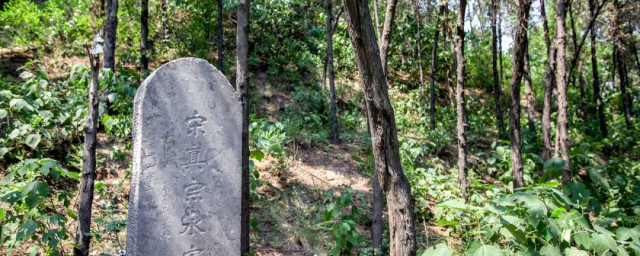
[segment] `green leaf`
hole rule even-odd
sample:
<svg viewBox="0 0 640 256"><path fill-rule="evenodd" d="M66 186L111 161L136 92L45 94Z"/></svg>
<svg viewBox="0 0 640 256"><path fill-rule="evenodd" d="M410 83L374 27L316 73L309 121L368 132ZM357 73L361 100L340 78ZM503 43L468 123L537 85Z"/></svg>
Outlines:
<svg viewBox="0 0 640 256"><path fill-rule="evenodd" d="M566 191L571 200L574 204L584 205L588 201L590 197L590 193L587 189L585 185L581 183L574 183L572 182L566 186Z"/></svg>
<svg viewBox="0 0 640 256"><path fill-rule="evenodd" d="M557 218L561 213L565 213L567 212L566 208L562 207L560 207L556 209L551 213L551 217L553 218Z"/></svg>
<svg viewBox="0 0 640 256"><path fill-rule="evenodd" d="M617 244L613 237L607 234L595 233L591 235L592 248L595 251L600 255L603 255L606 251L610 251L614 253L617 252Z"/></svg>
<svg viewBox="0 0 640 256"><path fill-rule="evenodd" d="M0 109L0 119L1 119L5 118L8 114L8 111L5 109Z"/></svg>
<svg viewBox="0 0 640 256"><path fill-rule="evenodd" d="M544 164L543 170L548 170L552 169L561 170L563 169L566 163L565 160L564 160L560 158L554 158L547 160Z"/></svg>
<svg viewBox="0 0 640 256"><path fill-rule="evenodd" d="M457 221L440 220L439 220L435 223L439 226L460 226L460 223Z"/></svg>
<svg viewBox="0 0 640 256"><path fill-rule="evenodd" d="M11 109L15 109L13 110L19 111L23 109L29 109L27 110L33 111L34 109L34 107L27 103L24 99L16 98L17 99L12 99L9 103Z"/></svg>
<svg viewBox="0 0 640 256"><path fill-rule="evenodd" d="M254 150L250 151L250 158L257 159L255 160L262 161L264 157L264 153L260 150Z"/></svg>
<svg viewBox="0 0 640 256"><path fill-rule="evenodd" d="M66 212L68 216L69 216L73 219L77 221L78 218L76 214L70 209L69 208Z"/></svg>
<svg viewBox="0 0 640 256"><path fill-rule="evenodd" d="M40 134L36 133L34 134L29 134L25 139L24 143L33 149L36 149L41 139L41 138Z"/></svg>
<svg viewBox="0 0 640 256"><path fill-rule="evenodd" d="M443 256L451 256L453 253L448 247L446 243L443 242L434 246L427 248L427 250L423 252L422 256L430 256L434 255Z"/></svg>
<svg viewBox="0 0 640 256"><path fill-rule="evenodd" d="M461 200L455 199L451 199L453 200L448 200L441 202L436 205L436 207L439 207L447 209L464 210L472 209L470 208L472 207L468 205Z"/></svg>
<svg viewBox="0 0 640 256"><path fill-rule="evenodd" d="M487 162L489 165L493 165L496 161L497 160L493 157L489 157L487 160Z"/></svg>
<svg viewBox="0 0 640 256"><path fill-rule="evenodd" d="M576 244L579 245L587 250L591 248L591 240L588 232L583 231L581 232L577 232L573 234L573 238Z"/></svg>
<svg viewBox="0 0 640 256"><path fill-rule="evenodd" d="M5 154L9 152L9 149L6 147L0 147L0 158L2 158Z"/></svg>
<svg viewBox="0 0 640 256"><path fill-rule="evenodd" d="M473 254L473 256L501 256L505 255L500 249L499 245L495 245L491 244L493 245L483 245L478 248Z"/></svg>
<svg viewBox="0 0 640 256"><path fill-rule="evenodd" d="M565 256L589 256L589 255L586 251L580 250L574 247L570 247L570 248L565 249Z"/></svg>
<svg viewBox="0 0 640 256"><path fill-rule="evenodd" d="M556 246L549 244L550 245L546 245L541 248L540 253L541 256L562 256L562 254L560 248Z"/></svg>
<svg viewBox="0 0 640 256"><path fill-rule="evenodd" d="M620 227L616 229L616 236L617 240L622 241L626 241L630 239L634 240L635 241L640 241L640 231L637 229L632 229L624 227Z"/></svg>
<svg viewBox="0 0 640 256"><path fill-rule="evenodd" d="M39 181L35 181L31 182L26 185L25 186L22 191L22 196L25 197L29 195L33 194L36 192L40 195L45 197L48 196L49 192L50 192L48 187L46 183Z"/></svg>
<svg viewBox="0 0 640 256"><path fill-rule="evenodd" d="M37 227L37 225L34 221L30 220L29 220L22 224L18 230L17 236L17 240L21 241L25 240L30 237L34 234Z"/></svg>

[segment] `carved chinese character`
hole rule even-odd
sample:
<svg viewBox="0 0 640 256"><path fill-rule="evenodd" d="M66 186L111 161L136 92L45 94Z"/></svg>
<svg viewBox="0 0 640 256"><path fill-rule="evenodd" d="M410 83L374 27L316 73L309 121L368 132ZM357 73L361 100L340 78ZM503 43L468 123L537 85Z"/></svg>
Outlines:
<svg viewBox="0 0 640 256"><path fill-rule="evenodd" d="M200 211L191 206L187 206L185 209L185 212L181 219L182 226L184 227L184 230L180 232L181 235L185 234L185 233L189 235L193 235L195 230L199 233L204 233L207 231L198 225L203 221L203 216Z"/></svg>
<svg viewBox="0 0 640 256"><path fill-rule="evenodd" d="M184 190L187 194L187 202L190 203L194 203L198 201L202 202L202 196L200 195L200 191L206 186L202 183L192 183L186 186L185 185Z"/></svg>
<svg viewBox="0 0 640 256"><path fill-rule="evenodd" d="M199 145L195 145L191 148L189 150L188 148L186 154L185 152L186 157L186 161L183 165L182 163L181 169L185 172L190 172L192 171L197 172L201 172L205 166L206 165L206 161L205 159L201 159L200 160L202 151Z"/></svg>
<svg viewBox="0 0 640 256"><path fill-rule="evenodd" d="M203 253L204 249L198 249L196 246L192 245L191 244L190 250L187 251L183 253L183 256L194 256L202 254L202 251Z"/></svg>
<svg viewBox="0 0 640 256"><path fill-rule="evenodd" d="M188 127L188 136L192 136L196 137L200 134L204 135L206 132L203 128L202 130L203 124L207 122L207 119L199 115L197 111L194 110L194 113L186 118L185 123Z"/></svg>

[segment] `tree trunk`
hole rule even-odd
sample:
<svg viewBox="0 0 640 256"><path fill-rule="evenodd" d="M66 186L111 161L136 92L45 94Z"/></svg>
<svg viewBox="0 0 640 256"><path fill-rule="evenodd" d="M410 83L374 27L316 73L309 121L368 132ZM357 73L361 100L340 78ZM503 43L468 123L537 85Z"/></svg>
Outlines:
<svg viewBox="0 0 640 256"><path fill-rule="evenodd" d="M391 36L393 28L393 23L395 15L395 11L397 6L397 0L387 0L387 6L383 31L379 42L380 46L380 55L381 61L383 65L383 70L388 77L387 68L387 61L388 51L390 44Z"/></svg>
<svg viewBox="0 0 640 256"><path fill-rule="evenodd" d="M76 241L77 245L74 249L74 256L88 256L90 247L91 236L90 233L94 187L94 183L96 167L96 156L97 134L99 107L99 77L100 65L99 56L94 56L89 53L90 64L91 68L91 81L89 89L87 122L84 127L84 143L82 161L82 173L78 209L78 225L76 233Z"/></svg>
<svg viewBox="0 0 640 256"><path fill-rule="evenodd" d="M223 59L224 61L223 55L224 57L223 49L224 51L223 44L223 4L222 0L217 0L218 6L218 12L217 33L217 40L218 62L218 69L222 72L223 72L224 64Z"/></svg>
<svg viewBox="0 0 640 256"><path fill-rule="evenodd" d="M452 37L453 39L452 31L450 27L450 22L447 9L447 4L443 4L445 7L445 13L444 18L445 20L445 24L442 29L444 46L446 47L447 44L449 44L449 48L451 60L447 59L445 67L446 68L447 78L446 83L449 94L450 105L453 109L455 106L455 93L452 86L453 82L453 72L451 70L452 64L455 70L455 48ZM449 37L446 36L449 35Z"/></svg>
<svg viewBox="0 0 640 256"><path fill-rule="evenodd" d="M417 56L419 71L419 75L420 87L422 88L424 85L424 75L423 73L422 54L421 29L421 19L419 11L419 8L416 2L418 0L413 0L411 1L412 7L412 11L413 11L416 22L416 27L417 31L416 35L417 49ZM437 38L437 30L436 33L435 37Z"/></svg>
<svg viewBox="0 0 640 256"><path fill-rule="evenodd" d="M502 95L503 89L502 90L504 83L503 60L502 45L502 31L501 4L501 0L497 0L498 7L497 8L498 22L497 26L498 32L498 54L499 60L498 58L499 64L499 84L500 92Z"/></svg>
<svg viewBox="0 0 640 256"><path fill-rule="evenodd" d="M333 16L332 12L333 6L333 0L326 0L327 20L327 50L329 81L329 90L331 123L332 123L332 144L338 144L340 143L338 126L337 109L336 105L335 86L334 82L335 76L333 64L333 42L332 38L333 34Z"/></svg>
<svg viewBox="0 0 640 256"><path fill-rule="evenodd" d="M110 69L115 73L115 47L117 31L118 20L117 16L118 8L118 0L107 0L105 27L104 34L104 68Z"/></svg>
<svg viewBox="0 0 640 256"><path fill-rule="evenodd" d="M141 55L140 59L141 65L141 71L145 72L148 68L148 64L149 60L148 56L148 51L149 47L148 38L149 31L148 22L149 15L148 10L148 0L141 0L141 46L140 51Z"/></svg>
<svg viewBox="0 0 640 256"><path fill-rule="evenodd" d="M586 101L588 96L586 95L586 91L584 87L584 81L583 70L582 66L583 62L579 60L578 67L578 78L577 76L578 81L578 85L580 93L581 100L580 101L581 106L582 118L585 121L589 120L588 119L588 114Z"/></svg>
<svg viewBox="0 0 640 256"><path fill-rule="evenodd" d="M249 106L249 82L248 65L247 61L248 57L249 14L249 0L238 0L237 19L237 25L236 48L237 55L236 78L236 90L239 94L242 105L243 116L242 127L242 196L241 208L242 210L241 217L241 254L244 255L248 253L250 248L249 243L249 227L250 209L249 154L249 143L248 130L249 116L248 112Z"/></svg>
<svg viewBox="0 0 640 256"><path fill-rule="evenodd" d="M571 180L572 176L570 165L570 160L568 154L568 138L567 115L568 106L567 91L567 70L565 56L566 58L566 31L565 27L567 0L558 0L557 9L556 31L557 59L557 88L558 96L557 100L558 106L557 136L558 144L556 147L558 150L557 154L566 162L562 172L562 184L566 185Z"/></svg>
<svg viewBox="0 0 640 256"><path fill-rule="evenodd" d="M532 84L529 56L529 43L527 42L525 51L524 56L524 67L523 71L526 101L527 107L526 107L528 123L528 127L530 131L535 135L536 134L535 121L535 99Z"/></svg>
<svg viewBox="0 0 640 256"><path fill-rule="evenodd" d="M597 63L596 48L596 33L591 33L590 36L591 56L592 64L593 90L596 103L601 135L608 138L608 133L606 124L606 120L604 112L604 108L600 91L600 85L598 69ZM595 16L595 0L589 0L589 7L591 16Z"/></svg>
<svg viewBox="0 0 640 256"><path fill-rule="evenodd" d="M631 116L631 109L629 96L627 92L627 88L629 85L629 81L628 77L626 64L625 57L628 53L625 48L627 48L624 43L622 37L623 32L621 30L620 15L621 11L620 3L618 0L614 0L614 15L612 25L614 32L614 43L617 66L618 72L620 79L620 83L622 102L623 112L627 129L632 129Z"/></svg>
<svg viewBox="0 0 640 256"><path fill-rule="evenodd" d="M390 256L416 255L416 247L415 228L410 185L403 171L399 154L399 148L394 113L389 98L386 85L386 76L383 70L383 65L381 61L373 27L371 23L371 17L366 0L344 0L344 5L347 23L356 61L364 90L370 128L375 165L382 188L387 194L387 204L389 212L390 248Z"/></svg>
<svg viewBox="0 0 640 256"><path fill-rule="evenodd" d="M543 22L544 35L547 54L547 61L545 71L545 83L543 103L542 122L542 134L543 152L542 157L545 162L551 158L551 113L552 95L555 84L556 49L551 43L548 22L545 9L544 0L541 0L540 13L541 11L541 18Z"/></svg>
<svg viewBox="0 0 640 256"><path fill-rule="evenodd" d="M162 29L162 33L161 31L162 36L161 37L162 39L166 39L168 38L167 33L167 10L168 10L167 5L167 0L161 0L161 19L162 25L161 23Z"/></svg>
<svg viewBox="0 0 640 256"><path fill-rule="evenodd" d="M381 35L381 26L379 20L379 15L378 11L379 9L379 5L378 1L380 0L373 0L374 8L374 13L375 17L377 41L379 42Z"/></svg>
<svg viewBox="0 0 640 256"><path fill-rule="evenodd" d="M468 126L466 114L466 102L464 93L465 71L464 46L464 20L467 1L465 0L460 0L458 8L456 32L456 54L457 64L456 71L457 75L456 98L457 103L456 106L457 115L458 157L459 181L463 196L468 203L469 198L468 194L467 173L466 164L467 166L467 150L468 152L466 133Z"/></svg>
<svg viewBox="0 0 640 256"><path fill-rule="evenodd" d="M489 9L491 17L492 49L492 66L494 90L494 97L496 112L498 134L501 138L504 131L504 122L502 114L501 104L501 91L500 80L498 70L498 63L497 59L498 51L498 37L496 27L496 21L498 9L498 0L491 0L491 8Z"/></svg>
<svg viewBox="0 0 640 256"><path fill-rule="evenodd" d="M517 13L518 21L516 29L516 34L514 42L513 70L510 82L510 115L509 122L510 128L511 154L510 152L512 170L514 179L513 182L513 188L514 190L523 186L523 171L521 155L521 135L520 112L520 88L526 62L527 48L528 41L527 34L529 12L531 4L531 0L517 0Z"/></svg>
<svg viewBox="0 0 640 256"><path fill-rule="evenodd" d="M436 112L435 103L436 105L435 92L435 85L436 67L437 51L439 34L439 30L436 29L433 41L432 51L431 58L430 83L430 128L435 131L436 125L435 118ZM440 6L439 17L435 20L440 23L441 18L444 14L446 6L442 4Z"/></svg>

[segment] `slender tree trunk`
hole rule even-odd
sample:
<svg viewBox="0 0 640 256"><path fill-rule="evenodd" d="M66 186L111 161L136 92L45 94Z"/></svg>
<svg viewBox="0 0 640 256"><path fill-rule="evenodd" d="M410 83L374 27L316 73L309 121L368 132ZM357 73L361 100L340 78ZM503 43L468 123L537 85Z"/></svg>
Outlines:
<svg viewBox="0 0 640 256"><path fill-rule="evenodd" d="M588 96L586 95L586 91L584 87L584 81L583 70L582 66L583 62L579 60L578 67L578 78L577 76L578 81L578 85L580 93L581 101L582 120L586 121L588 120L588 113L586 101Z"/></svg>
<svg viewBox="0 0 640 256"><path fill-rule="evenodd" d="M501 0L497 0L497 5L498 5L497 9L498 21L497 27L498 31L498 54L499 60L498 58L499 64L499 83L500 91L501 95L502 95L504 82L503 62L502 43L502 29Z"/></svg>
<svg viewBox="0 0 640 256"><path fill-rule="evenodd" d="M118 8L118 0L107 0L105 27L104 34L104 68L110 69L115 72L115 47L117 31L118 20L117 16Z"/></svg>
<svg viewBox="0 0 640 256"><path fill-rule="evenodd" d="M629 96L627 92L627 87L629 86L629 82L625 58L628 53L626 49L627 48L624 43L622 37L623 32L621 30L620 16L621 10L620 3L618 0L614 0L614 15L612 25L614 32L614 43L618 73L620 78L620 83L622 102L623 112L627 129L632 129L631 116L631 109Z"/></svg>
<svg viewBox="0 0 640 256"><path fill-rule="evenodd" d="M100 65L99 56L94 56L89 53L91 72L91 81L89 89L87 122L84 127L84 144L82 160L82 172L78 210L78 225L76 233L76 242L78 246L74 248L74 256L88 256L90 247L91 236L90 233L92 210L96 164L96 156L97 134L99 107L99 75Z"/></svg>
<svg viewBox="0 0 640 256"><path fill-rule="evenodd" d="M418 0L412 0L411 2L414 15L416 22L416 27L417 31L416 35L417 49L417 55L419 71L420 87L424 87L424 76L423 72L422 53L421 30L421 20L418 3L417 5L416 1ZM435 37L437 38L437 30L436 33Z"/></svg>
<svg viewBox="0 0 640 256"><path fill-rule="evenodd" d="M617 51L615 43L615 40L614 40L612 52L612 64L613 62L611 74L612 86L615 86L615 74L617 71Z"/></svg>
<svg viewBox="0 0 640 256"><path fill-rule="evenodd" d="M223 72L224 64L224 56L223 49L224 51L223 38L223 4L222 0L217 0L218 6L218 12L217 33L217 40L218 62L218 69L222 72Z"/></svg>
<svg viewBox="0 0 640 256"><path fill-rule="evenodd" d="M167 9L168 11L167 4L166 0L161 0L161 23L162 28L161 37L162 39L166 39L168 38L167 31L167 17L166 19L167 13Z"/></svg>
<svg viewBox="0 0 640 256"><path fill-rule="evenodd" d="M337 109L336 105L335 86L334 82L335 76L333 64L333 42L332 38L333 34L333 16L332 12L333 6L333 0L326 0L327 22L327 53L328 59L327 63L329 75L329 89L330 107L330 111L332 127L332 144L338 144L340 143L338 126Z"/></svg>
<svg viewBox="0 0 640 256"><path fill-rule="evenodd" d="M523 171L521 155L521 142L520 105L520 88L526 62L527 48L528 41L527 34L528 22L531 0L517 0L517 14L518 20L516 30L516 36L514 42L514 54L513 59L514 61L512 75L510 81L510 115L509 122L510 128L511 154L510 152L512 170L514 179L513 182L513 188L514 190L523 186Z"/></svg>
<svg viewBox="0 0 640 256"><path fill-rule="evenodd" d="M445 13L444 17L445 19L445 24L442 31L444 39L443 41L445 46L445 48L448 43L451 59L452 60L447 60L445 67L446 68L447 78L446 82L449 94L450 105L453 109L456 105L455 100L455 93L452 85L453 83L453 72L451 72L452 64L455 70L455 48L453 40L452 30L450 27L450 21L448 16L447 5L449 4L443 4L445 7ZM451 35L448 38L447 35Z"/></svg>
<svg viewBox="0 0 640 256"><path fill-rule="evenodd" d="M547 162L551 157L551 109L553 89L555 85L555 74L556 50L555 46L552 46L550 36L548 22L545 9L545 0L541 0L540 13L541 11L541 18L543 22L544 37L545 41L547 56L547 61L545 71L545 84L543 101L542 124L543 161Z"/></svg>
<svg viewBox="0 0 640 256"><path fill-rule="evenodd" d="M556 31L557 51L557 71L558 111L557 131L558 141L557 147L559 156L561 156L565 163L562 174L562 184L567 184L572 179L572 175L570 167L570 160L568 154L569 141L568 140L567 113L568 108L567 89L567 70L565 56L566 58L566 31L565 27L567 0L558 0L557 9Z"/></svg>
<svg viewBox="0 0 640 256"><path fill-rule="evenodd" d="M592 64L593 90L596 103L601 135L608 138L608 133L606 124L606 120L604 112L604 108L600 91L600 85L598 69L597 63L596 48L596 33L591 33L590 36L591 56ZM589 7L591 16L595 16L595 6L596 8L595 0L589 0Z"/></svg>
<svg viewBox="0 0 640 256"><path fill-rule="evenodd" d="M436 105L435 92L435 86L436 66L437 52L439 33L439 29L436 29L433 41L432 51L431 58L430 83L430 128L435 131L436 125L435 118L436 112L435 103ZM435 20L438 22L442 21L440 17L444 15L445 10L446 6L442 4L440 6L439 17Z"/></svg>
<svg viewBox="0 0 640 256"><path fill-rule="evenodd" d="M457 75L456 98L457 104L456 108L457 114L458 158L459 180L463 196L467 202L469 201L467 178L467 154L468 148L466 134L468 127L466 112L466 102L464 93L465 71L466 62L464 58L464 20L467 1L465 0L460 0L458 8L456 32L456 43Z"/></svg>
<svg viewBox="0 0 640 256"><path fill-rule="evenodd" d="M241 219L241 232L240 236L241 242L241 255L248 254L250 249L249 242L249 236L250 200L249 185L250 187L249 176L249 143L248 130L249 116L248 112L249 106L249 92L248 55L249 17L249 8L250 0L238 0L237 19L236 52L237 52L236 69L236 90L239 94L243 109L242 134L242 199L241 206L242 210Z"/></svg>
<svg viewBox="0 0 640 256"><path fill-rule="evenodd" d="M393 27L393 23L395 15L395 11L397 4L397 0L388 0L385 16L384 26L381 34L378 34L378 44L380 45L379 54L383 68L384 76L388 76L387 69L387 56ZM380 210L378 212L374 212L373 215L374 219L373 223L376 224L380 223L379 226L373 226L371 230L375 233L372 237L374 238L374 247L380 244L377 248L381 248L382 238L382 208L383 210L382 199L384 198L382 186L374 186L374 205L373 207L374 211ZM374 170L374 175L380 177L379 169L376 167ZM379 221L375 218L380 218ZM378 8L375 9L377 13ZM386 79L385 82L389 82Z"/></svg>
<svg viewBox="0 0 640 256"><path fill-rule="evenodd" d="M494 97L496 112L498 134L501 138L504 131L504 122L502 114L501 104L501 91L500 80L498 70L498 63L497 59L498 51L498 37L496 27L496 21L498 10L498 4L499 0L492 0L491 3L490 13L491 17L492 46L492 66L494 90Z"/></svg>
<svg viewBox="0 0 640 256"><path fill-rule="evenodd" d="M381 25L379 21L379 15L378 11L379 9L379 5L378 1L380 0L373 0L374 8L374 13L375 17L377 41L379 42L381 35Z"/></svg>
<svg viewBox="0 0 640 256"><path fill-rule="evenodd" d="M371 17L366 0L344 0L344 5L347 23L356 61L364 90L376 169L383 189L387 194L387 204L389 212L390 247L390 256L416 255L415 225L414 220L410 185L403 171L400 159L394 113L389 98L386 85L386 78L381 61L373 27L371 23Z"/></svg>
<svg viewBox="0 0 640 256"><path fill-rule="evenodd" d="M393 23L395 16L395 12L397 5L397 0L387 0L387 6L383 31L379 42L380 46L380 57L383 64L383 70L388 77L387 62L388 50L390 46L391 36L393 28Z"/></svg>
<svg viewBox="0 0 640 256"><path fill-rule="evenodd" d="M526 107L528 123L528 127L531 132L535 135L536 134L535 121L535 99L532 84L529 56L529 43L527 43L524 55L524 67L523 71L526 101Z"/></svg>
<svg viewBox="0 0 640 256"><path fill-rule="evenodd" d="M144 72L148 69L148 61L149 63L148 52L149 47L148 38L149 31L148 22L149 15L148 8L148 0L141 0L141 46L140 51L141 55L140 59L141 65L140 69Z"/></svg>

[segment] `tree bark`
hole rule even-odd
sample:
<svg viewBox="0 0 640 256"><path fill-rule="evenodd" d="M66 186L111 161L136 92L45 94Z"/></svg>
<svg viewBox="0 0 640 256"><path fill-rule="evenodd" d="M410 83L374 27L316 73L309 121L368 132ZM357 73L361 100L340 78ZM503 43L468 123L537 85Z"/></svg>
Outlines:
<svg viewBox="0 0 640 256"><path fill-rule="evenodd" d="M531 0L517 0L517 14L518 20L516 30L516 36L514 42L514 54L513 59L514 61L512 75L510 81L510 119L509 117L511 147L510 154L513 176L513 188L514 190L523 186L523 171L521 155L521 135L520 112L520 88L526 62L527 48L528 41L527 34L529 12L531 4Z"/></svg>
<svg viewBox="0 0 640 256"><path fill-rule="evenodd" d="M449 94L450 106L455 109L455 93L452 86L453 80L453 72L451 72L452 64L455 70L455 47L453 41L452 29L450 27L450 20L448 14L447 4L443 4L445 7L445 23L442 30L443 36L443 43L445 47L448 43L451 59L451 60L447 59L445 67L446 71L447 77L446 83ZM449 37L446 36L449 35Z"/></svg>
<svg viewBox="0 0 640 256"><path fill-rule="evenodd" d="M99 107L99 77L100 65L99 56L94 56L89 53L90 64L91 68L91 81L89 89L87 122L84 127L84 143L82 160L82 173L78 209L78 226L76 232L76 241L77 245L74 249L74 256L88 256L90 247L91 236L90 233L94 188L94 184L96 167L96 156L97 134Z"/></svg>
<svg viewBox="0 0 640 256"><path fill-rule="evenodd" d="M378 1L380 0L373 0L374 8L374 13L375 17L377 41L379 42L381 35L381 26L379 20L379 15L378 11L379 9L379 5Z"/></svg>
<svg viewBox="0 0 640 256"><path fill-rule="evenodd" d="M502 29L501 0L497 0L497 5L498 5L497 9L498 21L497 27L498 31L498 54L499 60L498 58L499 64L499 86L500 92L502 95L504 82L503 62L502 43Z"/></svg>
<svg viewBox="0 0 640 256"><path fill-rule="evenodd" d="M627 48L624 43L622 37L623 32L621 30L622 23L620 22L621 16L620 18L621 9L619 0L614 0L614 15L612 25L614 32L614 49L616 57L616 65L618 70L618 74L620 78L620 83L622 102L623 112L627 129L632 129L631 116L631 110L630 101L629 97L627 93L627 88L629 85L629 81L628 77L626 64L625 57L628 53L625 48Z"/></svg>
<svg viewBox="0 0 640 256"><path fill-rule="evenodd" d="M499 0L491 0L491 8L489 8L490 13L491 17L492 49L492 66L494 90L494 97L496 112L498 134L501 138L504 130L504 122L502 114L501 104L501 91L500 80L498 70L498 62L497 58L498 52L498 37L496 27L496 21L498 9L498 4Z"/></svg>
<svg viewBox="0 0 640 256"><path fill-rule="evenodd" d="M545 162L551 158L551 109L553 88L555 87L555 78L556 56L556 48L551 43L548 22L545 9L544 0L541 0L540 12L543 23L545 42L547 54L547 61L545 71L545 83L543 103L542 122L542 136L543 152L542 157Z"/></svg>
<svg viewBox="0 0 640 256"><path fill-rule="evenodd" d="M588 96L586 95L586 91L584 87L584 81L583 70L582 66L583 62L579 60L578 67L578 73L577 77L578 81L578 85L581 99L580 100L580 104L582 114L582 118L584 121L588 121L588 114L586 100Z"/></svg>
<svg viewBox="0 0 640 256"><path fill-rule="evenodd" d="M218 12L217 33L217 40L218 62L218 69L222 72L223 72L224 64L223 59L224 61L224 56L223 49L224 51L223 38L223 4L222 0L218 0L217 2L218 6Z"/></svg>
<svg viewBox="0 0 640 256"><path fill-rule="evenodd" d="M148 0L141 0L141 46L140 51L141 55L140 59L141 65L141 71L145 71L148 70L148 65L149 59L147 55L149 47L148 38L149 31L148 22L149 15L148 8Z"/></svg>
<svg viewBox="0 0 640 256"><path fill-rule="evenodd" d="M118 20L117 16L118 8L118 0L107 0L106 15L104 35L104 68L110 69L115 73L115 47L117 31Z"/></svg>
<svg viewBox="0 0 640 256"><path fill-rule="evenodd" d="M592 62L593 91L597 109L600 129L600 131L603 137L608 137L608 133L606 123L606 118L604 112L604 108L600 91L600 85L598 68L597 64L596 47L596 33L590 33L591 58ZM595 10L596 5L594 0L589 0L589 7L591 16L595 16L596 11Z"/></svg>
<svg viewBox="0 0 640 256"><path fill-rule="evenodd" d="M250 249L249 242L249 228L250 208L249 153L249 141L248 132L249 116L248 112L249 98L249 92L248 55L249 16L249 8L250 0L238 0L237 18L236 53L237 51L236 70L236 90L239 94L242 105L243 118L242 125L242 176L241 229L241 255L248 254Z"/></svg>
<svg viewBox="0 0 640 256"><path fill-rule="evenodd" d="M565 56L566 58L566 31L565 27L566 15L567 0L558 0L557 9L556 31L557 59L557 85L558 99L557 97L558 107L557 136L558 136L557 154L566 162L562 172L562 184L566 185L572 179L572 175L570 167L570 160L568 154L569 141L568 140L567 115L568 106L567 91L567 70Z"/></svg>
<svg viewBox="0 0 640 256"><path fill-rule="evenodd" d="M332 144L340 144L338 125L337 110L336 103L335 86L334 82L335 76L333 64L333 42L332 38L333 34L333 16L332 12L333 6L333 0L326 0L327 22L327 50L329 81L329 87L330 109L331 120L332 126Z"/></svg>
<svg viewBox="0 0 640 256"><path fill-rule="evenodd" d="M524 56L524 67L523 71L526 101L526 107L529 131L536 135L535 120L535 99L532 84L529 55L529 43L527 42L525 51Z"/></svg>
<svg viewBox="0 0 640 256"><path fill-rule="evenodd" d="M416 255L416 244L414 219L410 185L403 171L399 154L399 148L394 113L389 98L386 85L386 76L384 72L374 31L371 21L371 17L366 0L344 0L344 5L349 32L364 90L369 123L376 169L381 186L387 194L387 204L389 213L390 247L390 256Z"/></svg>
<svg viewBox="0 0 640 256"><path fill-rule="evenodd" d="M412 10L416 21L416 27L417 31L416 35L417 47L417 58L418 62L419 72L420 87L422 88L424 85L424 75L423 73L422 54L421 29L421 19L419 11L419 8L416 2L418 0L412 0L411 2L412 6ZM437 38L437 30L436 33L435 37Z"/></svg>
<svg viewBox="0 0 640 256"><path fill-rule="evenodd" d="M387 68L387 62L388 50L390 46L391 35L393 28L393 22L395 17L395 13L397 5L397 0L387 0L387 6L383 31L380 40L380 55L381 61L383 65L383 70L388 77Z"/></svg>
<svg viewBox="0 0 640 256"><path fill-rule="evenodd" d="M456 32L456 54L457 64L456 71L457 75L456 98L457 103L456 106L457 115L458 157L459 181L462 193L467 203L469 199L468 195L467 172L467 150L468 152L466 134L468 127L466 112L466 103L464 91L465 75L465 70L466 62L464 58L464 20L467 1L465 0L460 0L458 8Z"/></svg>
<svg viewBox="0 0 640 256"><path fill-rule="evenodd" d="M430 83L430 128L435 131L436 125L435 118L436 112L435 103L436 105L435 86L436 65L437 53L438 42L439 36L439 29L436 29L433 41L431 57ZM441 18L444 14L446 6L443 4L440 5L439 15L436 21L440 24Z"/></svg>

